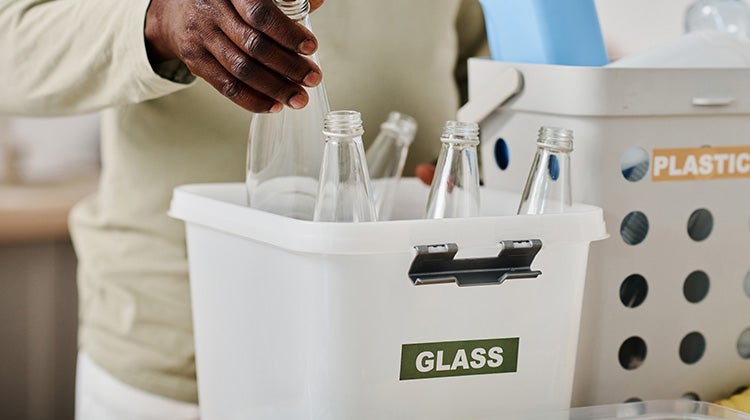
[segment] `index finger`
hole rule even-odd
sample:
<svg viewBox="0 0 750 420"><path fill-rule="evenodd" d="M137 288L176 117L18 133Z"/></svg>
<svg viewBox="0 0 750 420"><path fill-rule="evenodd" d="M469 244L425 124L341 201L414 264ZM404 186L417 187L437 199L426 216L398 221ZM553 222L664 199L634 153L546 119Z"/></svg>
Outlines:
<svg viewBox="0 0 750 420"><path fill-rule="evenodd" d="M299 3L294 0L231 0L239 14L246 23L255 29L265 34L283 47L295 52L307 55L314 53L317 48L317 41L313 33L293 20L280 10L276 3L283 5L287 3Z"/></svg>

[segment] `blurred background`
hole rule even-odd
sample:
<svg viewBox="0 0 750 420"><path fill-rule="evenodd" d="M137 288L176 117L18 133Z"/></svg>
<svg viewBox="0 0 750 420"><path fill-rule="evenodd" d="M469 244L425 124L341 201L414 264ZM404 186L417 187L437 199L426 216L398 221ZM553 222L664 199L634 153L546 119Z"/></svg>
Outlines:
<svg viewBox="0 0 750 420"><path fill-rule="evenodd" d="M75 276L76 259L67 231L67 215L75 202L95 189L99 164L99 115L58 118L22 118L0 115L0 418L10 420L67 420L73 418L76 347L77 304ZM610 57L615 60L665 43L682 35L684 14L690 0L596 0Z"/></svg>

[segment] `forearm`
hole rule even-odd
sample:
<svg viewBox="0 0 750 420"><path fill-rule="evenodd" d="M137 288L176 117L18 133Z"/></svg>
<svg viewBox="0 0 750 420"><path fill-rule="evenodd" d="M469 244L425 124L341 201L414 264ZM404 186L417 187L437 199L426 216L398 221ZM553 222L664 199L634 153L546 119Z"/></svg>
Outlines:
<svg viewBox="0 0 750 420"><path fill-rule="evenodd" d="M55 1L25 0L0 0L0 113L39 115L56 115L86 112L113 106L141 102L171 93L187 86L161 77L152 70L147 57L144 39L144 21L149 0L77 0Z"/></svg>

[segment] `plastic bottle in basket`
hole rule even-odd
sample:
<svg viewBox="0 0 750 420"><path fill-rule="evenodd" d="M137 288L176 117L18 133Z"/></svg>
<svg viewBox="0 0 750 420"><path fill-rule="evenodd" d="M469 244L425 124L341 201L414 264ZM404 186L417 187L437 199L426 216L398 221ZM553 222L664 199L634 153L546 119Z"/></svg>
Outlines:
<svg viewBox="0 0 750 420"><path fill-rule="evenodd" d="M304 220L312 220L318 186L317 183L323 151L323 143L321 133L325 116L330 110L327 94L323 82L314 88L305 88L309 96L309 102L305 108L297 110L286 107L278 114L255 114L251 121L248 145L247 174L246 182L250 207L273 213ZM310 29L308 0L274 0L276 4L287 16ZM313 54L310 58L319 65L317 55Z"/></svg>
<svg viewBox="0 0 750 420"><path fill-rule="evenodd" d="M705 30L710 30L728 33L736 36L742 39L746 39L750 38L750 9L744 0L697 0L687 10L685 18L685 28L686 32L691 32Z"/></svg>
<svg viewBox="0 0 750 420"><path fill-rule="evenodd" d="M325 149L320 174L319 188L314 214L314 220L324 222L367 222L376 220L376 213L371 193L372 190L362 140L363 131L361 113L354 111L333 111L327 115L324 123Z"/></svg>
<svg viewBox="0 0 750 420"><path fill-rule="evenodd" d="M409 148L415 137L417 129L417 123L411 116L397 112L391 112L387 120L380 126L381 130L370 148L366 152L367 163L373 185L373 193L378 220L389 220L394 203L394 196L398 182L402 176Z"/></svg>
<svg viewBox="0 0 750 420"><path fill-rule="evenodd" d="M572 200L570 170L570 154L573 150L573 131L564 128L542 127L539 131L537 143L537 149L521 199L517 214L545 214L566 212L572 205Z"/></svg>
<svg viewBox="0 0 750 420"><path fill-rule="evenodd" d="M477 146L479 142L479 126L475 123L448 121L445 125L441 138L442 146L430 192L425 217L429 219L435 219L461 217L474 217L478 215L480 206Z"/></svg>

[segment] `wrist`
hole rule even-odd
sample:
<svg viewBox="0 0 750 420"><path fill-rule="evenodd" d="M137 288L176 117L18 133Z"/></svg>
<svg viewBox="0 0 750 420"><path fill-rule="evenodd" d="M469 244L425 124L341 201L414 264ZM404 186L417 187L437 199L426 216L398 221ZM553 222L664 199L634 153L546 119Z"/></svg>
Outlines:
<svg viewBox="0 0 750 420"><path fill-rule="evenodd" d="M147 10L144 25L144 38L149 61L152 67L155 68L160 64L177 58L175 54L169 49L167 39L164 35L164 31L161 31L163 11L163 2L158 0L152 0Z"/></svg>

